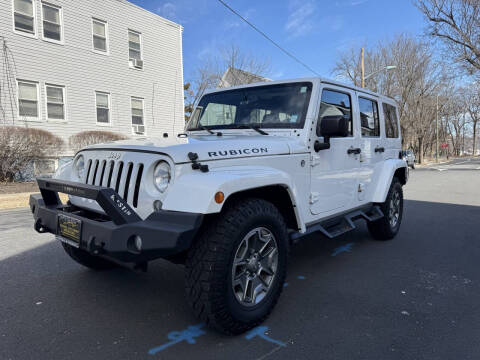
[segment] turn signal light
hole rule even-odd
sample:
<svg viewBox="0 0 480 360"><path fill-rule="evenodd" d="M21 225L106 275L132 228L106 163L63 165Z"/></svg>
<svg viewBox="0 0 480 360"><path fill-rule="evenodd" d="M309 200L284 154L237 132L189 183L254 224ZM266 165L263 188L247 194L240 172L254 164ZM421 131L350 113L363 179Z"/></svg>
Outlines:
<svg viewBox="0 0 480 360"><path fill-rule="evenodd" d="M225 196L223 192L217 192L214 197L214 198L216 202L216 203L220 204L224 201L225 197Z"/></svg>

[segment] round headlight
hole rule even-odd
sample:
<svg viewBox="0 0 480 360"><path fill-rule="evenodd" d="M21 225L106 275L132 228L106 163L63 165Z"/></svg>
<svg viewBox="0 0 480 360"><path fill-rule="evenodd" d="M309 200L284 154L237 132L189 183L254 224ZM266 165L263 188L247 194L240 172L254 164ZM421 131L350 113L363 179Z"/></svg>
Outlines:
<svg viewBox="0 0 480 360"><path fill-rule="evenodd" d="M154 183L156 187L159 191L163 193L167 188L171 179L171 170L170 166L167 162L163 161L160 161L156 166L154 170L153 177Z"/></svg>
<svg viewBox="0 0 480 360"><path fill-rule="evenodd" d="M73 167L74 173L79 179L82 179L85 172L85 164L84 157L83 155L79 155L75 160Z"/></svg>

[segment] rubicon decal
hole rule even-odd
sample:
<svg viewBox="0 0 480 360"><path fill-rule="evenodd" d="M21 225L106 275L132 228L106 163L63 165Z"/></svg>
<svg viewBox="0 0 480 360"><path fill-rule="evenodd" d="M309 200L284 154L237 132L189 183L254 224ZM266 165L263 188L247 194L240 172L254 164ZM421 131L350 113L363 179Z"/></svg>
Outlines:
<svg viewBox="0 0 480 360"><path fill-rule="evenodd" d="M259 154L268 153L268 148L248 148L244 149L237 149L227 150L212 152L208 152L208 156L211 157L229 156L242 155Z"/></svg>

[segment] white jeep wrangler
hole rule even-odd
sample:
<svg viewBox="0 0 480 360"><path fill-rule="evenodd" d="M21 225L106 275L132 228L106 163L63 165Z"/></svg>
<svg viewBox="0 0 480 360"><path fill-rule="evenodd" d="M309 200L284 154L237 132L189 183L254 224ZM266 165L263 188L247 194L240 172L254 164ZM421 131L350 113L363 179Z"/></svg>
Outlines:
<svg viewBox="0 0 480 360"><path fill-rule="evenodd" d="M185 263L187 296L195 314L208 324L226 333L237 334L256 326L267 317L277 302L285 281L289 245L302 237L314 233L332 238L355 228L354 220L365 219L373 239L390 240L397 234L402 220L403 204L402 185L406 184L408 176L407 164L400 157L401 141L396 105L392 99L364 90L317 78L251 84L203 95L184 133L172 138L131 140L91 146L79 151L72 162L61 167L53 179L37 178L41 194L31 195L30 203L37 231L55 233L69 255L80 264L99 270L121 265L145 270L149 261L159 258ZM58 192L69 194L69 203L61 204Z"/></svg>

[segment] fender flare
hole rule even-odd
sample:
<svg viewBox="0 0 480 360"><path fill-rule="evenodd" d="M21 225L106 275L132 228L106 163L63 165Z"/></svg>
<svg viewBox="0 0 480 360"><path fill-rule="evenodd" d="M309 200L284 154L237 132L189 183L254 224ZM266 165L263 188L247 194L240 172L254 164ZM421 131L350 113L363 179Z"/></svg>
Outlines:
<svg viewBox="0 0 480 360"><path fill-rule="evenodd" d="M375 203L381 203L385 202L393 177L396 171L401 168L404 168L406 172L405 175L405 184L408 179L408 170L407 165L405 161L400 159L388 159L384 161L376 181L376 185L372 201Z"/></svg>
<svg viewBox="0 0 480 360"><path fill-rule="evenodd" d="M288 173L272 168L264 166L233 166L229 167L221 167L210 170L207 174L199 171L193 171L178 177L168 190L166 198L164 199L162 209L171 211L190 212L205 214L217 213L221 212L223 206L228 198L232 195L239 192L269 186L282 186L287 190L296 216L297 224L302 228L304 223L301 218L301 213L297 206L298 193L293 181ZM215 194L220 191L225 194L225 201L220 204L216 203L214 199Z"/></svg>

